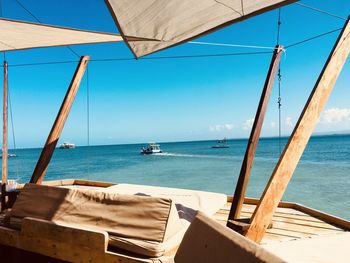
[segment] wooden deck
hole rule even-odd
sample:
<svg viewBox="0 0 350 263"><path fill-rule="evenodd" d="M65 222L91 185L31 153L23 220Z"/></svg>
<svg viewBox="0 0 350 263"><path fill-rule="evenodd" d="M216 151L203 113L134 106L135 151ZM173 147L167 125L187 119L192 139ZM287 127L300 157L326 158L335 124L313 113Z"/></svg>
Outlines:
<svg viewBox="0 0 350 263"><path fill-rule="evenodd" d="M298 204L285 202L281 202L274 215L272 221L272 228L268 229L260 244L266 249L289 262L307 263L312 262L348 262L343 260L350 258L350 251L347 247L350 240L350 222ZM75 247L67 249L65 242L56 240L57 236L45 232L43 239L51 246L39 246L34 242L38 242L38 236L33 236L21 235L21 233L8 227L8 218L4 213L0 213L0 246L8 252L8 247L23 249L32 252L37 256L40 254L56 258L69 259L85 257L90 260L91 255L103 257L105 262L115 262L116 259L123 263L137 262L140 263L149 263L150 259L127 256L117 251L108 250L104 247L101 251L96 251L96 246L89 241L86 246L95 252L90 255L81 245ZM60 181L43 182L48 185L82 189L99 190L109 187L115 184L101 182L97 182L81 180L64 180ZM227 203L212 217L221 224L226 225L227 220L232 200L232 196L227 196ZM255 199L245 198L241 216L247 218L251 217L259 200ZM60 231L66 231L67 233L63 235L71 235L70 230L60 226ZM90 232L85 234L93 235L88 240L95 238L99 233ZM28 258L26 253L22 258ZM64 253L59 255L58 256L57 252ZM67 254L68 251L74 254ZM15 255L19 255L17 251Z"/></svg>
<svg viewBox="0 0 350 263"><path fill-rule="evenodd" d="M311 238L313 237L343 233L346 231L317 218L293 208L285 208L279 207L273 217L272 222L273 223L272 228L268 229L261 243L262 245L266 244L270 244L274 242L278 242L302 239L303 238ZM225 206L216 213L213 217L222 224L226 225L231 204L229 201ZM244 204L242 210L242 218L250 218L256 206L252 204Z"/></svg>

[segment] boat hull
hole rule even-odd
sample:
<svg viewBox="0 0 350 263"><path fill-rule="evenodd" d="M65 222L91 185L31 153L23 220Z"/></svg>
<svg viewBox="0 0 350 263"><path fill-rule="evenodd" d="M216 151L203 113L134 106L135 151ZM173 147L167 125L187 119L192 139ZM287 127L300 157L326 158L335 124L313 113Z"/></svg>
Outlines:
<svg viewBox="0 0 350 263"><path fill-rule="evenodd" d="M153 154L162 153L162 151L141 151L140 154L143 155L149 155Z"/></svg>

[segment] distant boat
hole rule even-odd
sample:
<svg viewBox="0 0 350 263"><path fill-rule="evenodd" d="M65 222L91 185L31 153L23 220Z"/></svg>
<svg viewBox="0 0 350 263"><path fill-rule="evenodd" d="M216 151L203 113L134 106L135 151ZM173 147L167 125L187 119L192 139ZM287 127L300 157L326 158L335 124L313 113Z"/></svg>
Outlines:
<svg viewBox="0 0 350 263"><path fill-rule="evenodd" d="M14 153L8 153L8 157L16 157L18 156ZM0 154L0 158L2 159L2 154Z"/></svg>
<svg viewBox="0 0 350 263"><path fill-rule="evenodd" d="M61 149L71 149L75 148L75 144L70 143L66 142L65 142L58 147Z"/></svg>
<svg viewBox="0 0 350 263"><path fill-rule="evenodd" d="M227 139L225 138L221 140L218 140L216 145L215 145L210 148L229 148L229 145L227 143Z"/></svg>
<svg viewBox="0 0 350 263"><path fill-rule="evenodd" d="M140 152L140 153L145 155L149 154L160 153L163 151L160 149L160 145L155 143L150 143L147 148L143 147L142 148Z"/></svg>

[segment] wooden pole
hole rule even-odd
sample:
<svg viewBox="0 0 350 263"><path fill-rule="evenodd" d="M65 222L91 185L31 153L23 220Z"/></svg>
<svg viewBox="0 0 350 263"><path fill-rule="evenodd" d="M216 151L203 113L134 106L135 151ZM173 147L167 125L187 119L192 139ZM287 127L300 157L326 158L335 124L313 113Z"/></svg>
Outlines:
<svg viewBox="0 0 350 263"><path fill-rule="evenodd" d="M50 161L58 141L71 108L73 102L77 92L82 78L86 69L89 59L88 55L81 58L71 82L61 106L55 121L37 163L30 181L32 183L40 184L44 177Z"/></svg>
<svg viewBox="0 0 350 263"><path fill-rule="evenodd" d="M252 216L249 227L245 235L250 239L259 243L265 233L267 228L278 205L281 200L289 182L316 125L331 92L350 52L350 25L348 19L314 87L300 117L288 142L277 164L267 185L260 201Z"/></svg>
<svg viewBox="0 0 350 263"><path fill-rule="evenodd" d="M233 198L233 200L228 219L231 220L239 219L240 217L242 207L252 167L258 143L266 112L272 89L273 89L275 77L279 66L280 60L283 50L283 46L277 45L273 54L271 62L266 79L257 110L251 132L248 142L245 154L240 173Z"/></svg>
<svg viewBox="0 0 350 263"><path fill-rule="evenodd" d="M5 206L5 189L8 178L8 64L5 60L4 62L3 67L3 75L4 73L3 80L3 128L2 149L2 179L1 190L2 194L1 199L1 206L3 210Z"/></svg>

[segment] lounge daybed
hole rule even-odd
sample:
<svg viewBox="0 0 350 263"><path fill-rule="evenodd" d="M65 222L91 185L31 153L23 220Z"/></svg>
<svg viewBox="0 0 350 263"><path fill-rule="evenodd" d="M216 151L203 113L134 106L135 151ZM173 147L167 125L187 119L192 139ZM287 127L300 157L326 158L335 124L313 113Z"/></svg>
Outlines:
<svg viewBox="0 0 350 263"><path fill-rule="evenodd" d="M180 248L175 257L175 262L219 262L228 256L232 257L232 262L240 262L245 258L252 258L251 262L283 262L277 260L271 261L274 257L263 249L245 238L218 223L200 211L195 218L190 218L195 208L211 210L215 213L215 205L208 203L205 208L202 203L204 196L211 196L212 200L222 203L220 196L210 193L188 190L177 192L170 188L147 187L140 192L139 186L127 185L113 186L102 191L97 191L30 184L26 184L22 190L10 213L9 225L14 229L7 238L14 239L20 248L53 257L75 262L115 262L117 258L119 262L156 262L163 263L174 262L174 256L180 244ZM152 191L156 197L148 196ZM174 200L164 197L171 195ZM189 228L189 220L193 221ZM182 216L181 220L178 211Z"/></svg>
<svg viewBox="0 0 350 263"><path fill-rule="evenodd" d="M77 189L71 189L31 184L26 184L14 205L11 212L10 225L15 228L20 229L24 218L31 218L45 220L58 225L82 228L90 230L104 231L108 233L110 246L129 251L143 256L154 257L159 257L178 246L186 229L184 229L181 223L175 206L171 199L146 196L126 195Z"/></svg>

